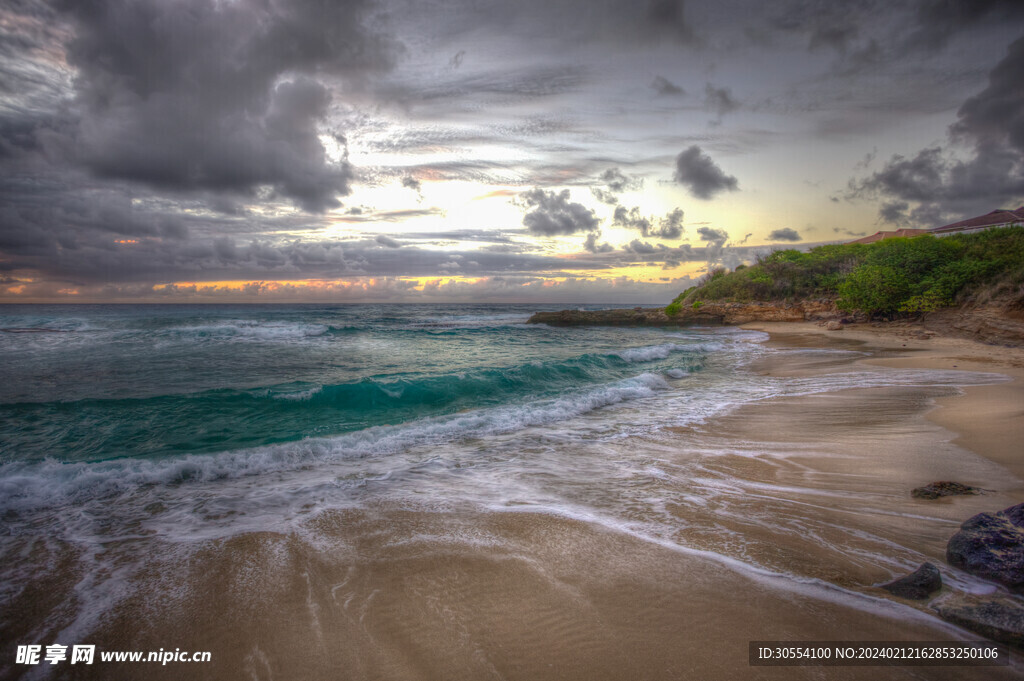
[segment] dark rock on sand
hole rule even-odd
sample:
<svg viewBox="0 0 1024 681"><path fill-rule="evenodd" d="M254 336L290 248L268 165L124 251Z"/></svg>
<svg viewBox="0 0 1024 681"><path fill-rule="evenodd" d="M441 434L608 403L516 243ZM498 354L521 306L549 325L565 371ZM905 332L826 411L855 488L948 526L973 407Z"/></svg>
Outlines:
<svg viewBox="0 0 1024 681"><path fill-rule="evenodd" d="M915 571L909 575L880 586L882 588L899 597L911 599L924 599L942 587L942 580L938 568L930 562L925 562Z"/></svg>
<svg viewBox="0 0 1024 681"><path fill-rule="evenodd" d="M965 521L958 532L949 540L947 547L947 560L950 564L975 575L996 581L1016 591L1024 591L1024 504L1019 504L995 513L981 513Z"/></svg>
<svg viewBox="0 0 1024 681"><path fill-rule="evenodd" d="M911 494L913 498L932 499L936 499L940 497L958 495L974 495L982 493L981 489L956 482L946 481L938 481L912 490Z"/></svg>
<svg viewBox="0 0 1024 681"><path fill-rule="evenodd" d="M936 611L942 619L994 640L1024 649L1024 603L1015 597L999 596L979 598L970 598L963 596L954 596L935 606Z"/></svg>

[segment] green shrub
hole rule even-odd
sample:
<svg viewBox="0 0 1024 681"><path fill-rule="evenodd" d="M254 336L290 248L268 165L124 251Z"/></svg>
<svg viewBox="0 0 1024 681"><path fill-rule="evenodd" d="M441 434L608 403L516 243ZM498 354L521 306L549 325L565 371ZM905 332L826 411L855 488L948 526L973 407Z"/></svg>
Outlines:
<svg viewBox="0 0 1024 681"><path fill-rule="evenodd" d="M1016 226L939 238L929 235L913 238L892 238L869 244L837 244L820 246L804 252L793 249L781 250L759 258L751 266L738 266L732 273L720 268L709 271L695 286L680 294L666 309L667 314L678 314L684 304L693 304L703 301L731 301L740 302L818 298L833 298L841 309L888 317L925 313L969 299L986 299L1001 293L1018 295L1024 284L1024 228Z"/></svg>

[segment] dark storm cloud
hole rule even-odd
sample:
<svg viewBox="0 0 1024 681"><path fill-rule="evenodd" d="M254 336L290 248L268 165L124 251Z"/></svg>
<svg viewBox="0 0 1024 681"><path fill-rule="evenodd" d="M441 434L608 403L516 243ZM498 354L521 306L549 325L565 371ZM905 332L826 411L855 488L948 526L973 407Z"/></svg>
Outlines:
<svg viewBox="0 0 1024 681"><path fill-rule="evenodd" d="M1020 153L1024 153L1024 57L1024 38L1020 38L1010 45L1006 57L990 72L988 85L982 92L968 99L959 109L957 122L951 127L953 136L974 142L980 149L1007 144Z"/></svg>
<svg viewBox="0 0 1024 681"><path fill-rule="evenodd" d="M801 241L802 239L801 235L795 230L791 228L782 228L771 231L768 236L769 239L775 241L785 241L794 242Z"/></svg>
<svg viewBox="0 0 1024 681"><path fill-rule="evenodd" d="M879 210L879 218L882 222L895 224L907 219L907 213L910 207L906 201L891 201L882 204Z"/></svg>
<svg viewBox="0 0 1024 681"><path fill-rule="evenodd" d="M702 199L710 199L716 194L723 191L735 191L738 187L738 180L734 177L725 174L707 154L703 153L699 146L693 145L679 154L676 158L676 169L674 175L675 181L687 187L692 195Z"/></svg>
<svg viewBox="0 0 1024 681"><path fill-rule="evenodd" d="M593 211L578 203L571 202L569 191L565 189L559 193L536 188L519 195L526 206L532 209L523 217L523 224L531 233L543 236L565 235L596 230L600 222Z"/></svg>
<svg viewBox="0 0 1024 681"><path fill-rule="evenodd" d="M1024 90L1019 86L1024 80L1024 37L1009 45L1006 56L990 71L988 86L978 94L967 99L957 112L957 120L950 126L950 137L956 144L971 146L973 156L965 160L958 160L946 149L935 147L923 150L911 158L894 155L880 171L850 182L847 198L870 198L883 200L879 217L887 222L904 221L929 226L940 224L952 215L963 215L995 209L1004 202L1019 200L1024 194ZM909 202L916 202L917 206L908 211Z"/></svg>
<svg viewBox="0 0 1024 681"><path fill-rule="evenodd" d="M667 96L681 96L686 94L684 89L661 75L655 77L650 86L660 95Z"/></svg>
<svg viewBox="0 0 1024 681"><path fill-rule="evenodd" d="M70 1L57 3L71 20L76 34L66 51L69 63L76 68L76 110L80 112L75 143L80 161L101 176L142 182L161 189L231 191L249 195L265 185L307 210L317 212L339 205L336 196L348 193L353 173L346 162L331 163L317 133L324 124L332 95L314 76L321 73L343 75L388 67L391 53L384 40L365 31L361 24L372 7L370 0L274 2L251 0L229 3L200 0L126 2Z"/></svg>
<svg viewBox="0 0 1024 681"><path fill-rule="evenodd" d="M919 28L911 34L910 42L934 50L943 47L955 33L971 28L984 22L1007 22L1018 21L1024 17L1024 4L1016 0L921 0L917 3L916 18Z"/></svg>
<svg viewBox="0 0 1024 681"><path fill-rule="evenodd" d="M875 172L856 186L856 193L890 195L916 201L927 201L935 199L944 186L944 177L948 169L948 163L944 160L941 149L936 147L920 151L915 157L909 159L896 154L887 162L882 170Z"/></svg>

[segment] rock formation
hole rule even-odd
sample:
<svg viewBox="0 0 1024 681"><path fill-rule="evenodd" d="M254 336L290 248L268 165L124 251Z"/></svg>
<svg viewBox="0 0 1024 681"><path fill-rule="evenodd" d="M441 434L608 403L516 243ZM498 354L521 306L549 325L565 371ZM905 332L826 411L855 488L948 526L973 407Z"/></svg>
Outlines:
<svg viewBox="0 0 1024 681"><path fill-rule="evenodd" d="M911 491L911 496L915 498L926 499L936 499L941 497L959 495L974 495L981 494L983 490L957 482L947 481L937 481L921 487L916 488Z"/></svg>
<svg viewBox="0 0 1024 681"><path fill-rule="evenodd" d="M883 585L882 588L899 597L911 599L923 599L942 588L941 576L937 567L931 563L925 562L915 571L911 574Z"/></svg>
<svg viewBox="0 0 1024 681"><path fill-rule="evenodd" d="M1024 504L1020 504L995 513L982 513L974 516L963 523L960 529L949 541L947 547L947 561L952 565L972 574L998 582L1017 592L1024 591Z"/></svg>

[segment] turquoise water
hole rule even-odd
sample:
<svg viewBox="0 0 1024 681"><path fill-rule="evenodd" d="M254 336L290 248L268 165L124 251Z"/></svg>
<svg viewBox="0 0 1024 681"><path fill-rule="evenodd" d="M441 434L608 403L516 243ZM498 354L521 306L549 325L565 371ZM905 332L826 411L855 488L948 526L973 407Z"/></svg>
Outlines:
<svg viewBox="0 0 1024 681"><path fill-rule="evenodd" d="M0 462L30 461L91 462L129 457L158 459L183 454L203 454L352 433L370 428L583 395L596 388L615 386L651 372L691 372L701 369L705 355L696 339L665 339L663 331L600 329L586 333L524 324L534 306L157 306L8 307L0 311L0 350L5 358L5 379L0 387Z"/></svg>

